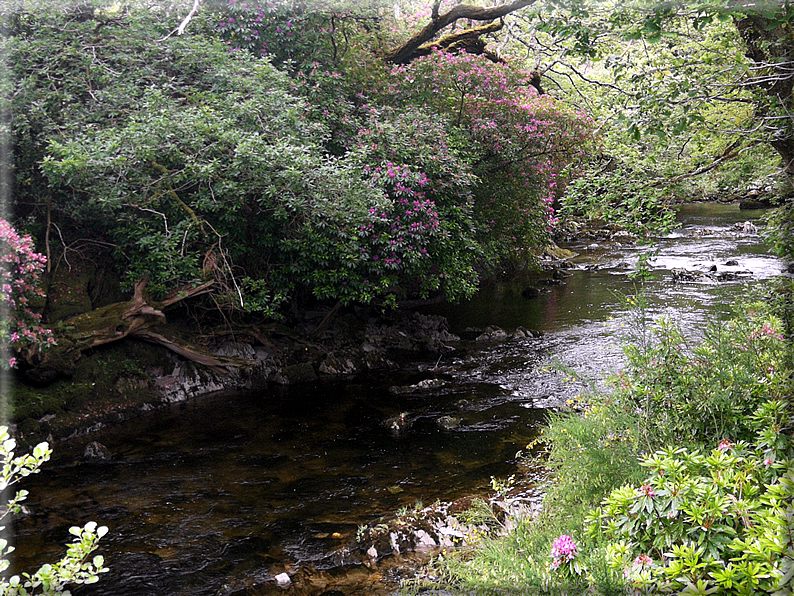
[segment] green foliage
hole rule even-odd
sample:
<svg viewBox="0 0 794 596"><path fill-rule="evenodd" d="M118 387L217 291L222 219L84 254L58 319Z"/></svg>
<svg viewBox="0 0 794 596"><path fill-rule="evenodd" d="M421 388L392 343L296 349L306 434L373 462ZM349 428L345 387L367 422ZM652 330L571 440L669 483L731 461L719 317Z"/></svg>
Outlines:
<svg viewBox="0 0 794 596"><path fill-rule="evenodd" d="M709 326L702 341L691 346L670 323L648 324L641 294L626 298L635 315L635 327L627 352L629 367L615 379L614 391L570 400L565 411L552 414L548 426L536 442L547 445L547 464L553 474L545 494L543 511L537 519L523 521L509 536L485 538L471 556L447 558L433 565L436 581L475 593L512 594L595 594L656 593L785 594L794 571L791 525L794 521L792 461L790 348L779 335L791 307L783 292L778 300L751 303L729 322ZM562 535L573 537L576 565L553 564ZM704 443L717 449L699 450Z"/></svg>
<svg viewBox="0 0 794 596"><path fill-rule="evenodd" d="M104 560L102 556L89 557L97 547L98 541L107 533L107 526L97 527L96 522L89 522L83 527L72 527L69 531L76 539L67 546L67 552L63 559L54 564L44 564L34 574L26 573L0 579L0 595L7 596L60 595L67 596L71 593L65 588L71 584L91 584L97 582L100 574L109 571L104 566ZM4 491L29 475L39 473L41 465L50 459L51 451L47 443L41 443L34 448L32 454L15 456L16 441L9 436L7 427L0 428L0 459L2 459L2 471L0 475L0 490ZM14 495L4 506L0 520L19 512L28 493L24 490L17 490ZM11 565L6 557L15 549L6 540L0 539L0 572L5 571Z"/></svg>
<svg viewBox="0 0 794 596"><path fill-rule="evenodd" d="M791 262L794 261L794 200L789 200L769 214L767 221L767 226L765 230L765 235L766 239L774 249L777 254Z"/></svg>
<svg viewBox="0 0 794 596"><path fill-rule="evenodd" d="M376 104L396 106L426 115L421 120L441 117L445 133L429 140L437 150L430 156L435 162L450 154L460 156L474 182L471 186L471 213L476 229L476 240L482 248L488 269L494 269L509 260L529 260L528 249L547 243L549 227L556 222L552 205L565 181L564 173L569 164L580 157L591 143L590 122L587 116L548 96L539 96L530 84L531 74L525 70L491 62L481 56L435 51L406 65L369 68L369 64L352 69L353 87L365 90L367 99Z"/></svg>
<svg viewBox="0 0 794 596"><path fill-rule="evenodd" d="M791 535L794 489L790 414L782 401L770 401L760 406L751 419L758 433L754 443L724 441L708 454L684 448L668 448L644 459L641 464L653 472L639 488L627 485L612 492L591 515L590 532L603 534L609 541L606 551L607 561L612 568L622 573L633 590L640 593L715 593L737 595L778 592L788 581L785 577L794 562L794 546Z"/></svg>
<svg viewBox="0 0 794 596"><path fill-rule="evenodd" d="M764 313L762 304L751 306L749 316L710 324L701 342L691 349L680 329L669 321L661 320L650 329L645 341L632 343L625 348L628 366L618 379L615 399L638 411L638 433L652 440L646 446L682 441L708 443L729 435L735 438L748 439L753 429L748 423L750 414L766 400L782 397L790 388L785 359L787 345L781 332L783 322L778 318Z"/></svg>
<svg viewBox="0 0 794 596"><path fill-rule="evenodd" d="M548 466L555 476L548 493L550 500L563 506L597 503L605 493L615 487L637 478L640 470L633 460L640 451L640 439L637 435L635 415L632 410L612 400L599 400L599 402L586 405L581 413L574 410L551 414L548 427L543 430L540 440L548 445Z"/></svg>
<svg viewBox="0 0 794 596"><path fill-rule="evenodd" d="M592 164L582 170L579 176L568 185L561 201L560 218L563 222L570 218L578 219L603 220L618 224L622 228L644 237L654 234L664 234L672 228L675 222L675 214L670 195L670 189L666 186L660 188L651 186L647 176L623 165L613 165L611 158L606 165Z"/></svg>

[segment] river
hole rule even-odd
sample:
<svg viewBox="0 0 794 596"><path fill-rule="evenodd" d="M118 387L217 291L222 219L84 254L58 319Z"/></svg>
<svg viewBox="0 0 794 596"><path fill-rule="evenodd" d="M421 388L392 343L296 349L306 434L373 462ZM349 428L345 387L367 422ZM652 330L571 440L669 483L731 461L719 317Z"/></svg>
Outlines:
<svg viewBox="0 0 794 596"><path fill-rule="evenodd" d="M468 303L444 309L453 331L471 340L479 333L468 328L496 325L510 332L518 326L540 331L543 336L492 343L470 342L432 362L420 362L398 373L240 394L218 394L161 410L90 437L106 445L114 457L109 462L89 463L80 458L86 441L59 445L43 473L27 482L29 514L15 523L16 567L28 570L61 557L69 526L95 520L111 529L99 548L111 570L97 585L76 593L97 596L168 596L283 593L272 581L277 572L311 569L318 580L289 594L387 594L398 571L345 565L345 550L359 527L406 506L487 492L491 479L516 473L516 453L537 435L548 410L621 365L620 343L633 321L624 297L635 292L628 274L645 248L605 243L573 245L576 267L566 281L531 299L523 298L521 283L492 284ZM711 317L723 316L744 288L740 282L671 283L669 271L674 268L751 272L746 281L756 281L780 274L781 264L769 254L757 235L730 235L733 224L757 217L732 205L701 204L681 207L677 231L658 241L652 267L658 278L648 283L651 317L668 316L694 331ZM402 394L389 389L437 378L441 384L429 390ZM404 412L411 425L397 435L383 422ZM539 491L544 479L539 469L525 468L524 484ZM554 363L573 368L584 380L572 382L553 368ZM443 430L436 421L444 415L460 419L460 426ZM696 228L717 234L694 234Z"/></svg>

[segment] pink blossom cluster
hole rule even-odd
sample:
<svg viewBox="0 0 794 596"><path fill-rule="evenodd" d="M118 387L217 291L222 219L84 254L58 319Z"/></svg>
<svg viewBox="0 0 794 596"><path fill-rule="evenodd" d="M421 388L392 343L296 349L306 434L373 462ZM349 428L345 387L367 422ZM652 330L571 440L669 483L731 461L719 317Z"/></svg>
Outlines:
<svg viewBox="0 0 794 596"><path fill-rule="evenodd" d="M455 126L466 130L491 168L498 168L500 179L506 183L505 191L493 193L492 198L480 209L492 214L489 235L509 240L529 236L543 221L548 226L555 224L553 203L565 185L563 173L572 161L583 154L592 137L592 121L587 116L566 107L547 95L540 96L531 83L532 73L500 64L463 52L454 54L435 49L430 55L417 59L410 64L394 66L383 93L390 97L390 103L408 102L453 118Z"/></svg>
<svg viewBox="0 0 794 596"><path fill-rule="evenodd" d="M767 322L765 322L760 330L754 330L750 333L749 340L755 340L759 338L769 337L780 340L784 339L783 335L779 333Z"/></svg>
<svg viewBox="0 0 794 596"><path fill-rule="evenodd" d="M551 555L553 559L552 563L553 567L557 567L563 562L573 560L577 554L577 545L571 537L567 535L560 535L553 543L551 551Z"/></svg>
<svg viewBox="0 0 794 596"><path fill-rule="evenodd" d="M650 484L646 483L641 485L639 490L640 494L650 498L653 498L655 495L653 488Z"/></svg>
<svg viewBox="0 0 794 596"><path fill-rule="evenodd" d="M369 240L369 247L362 247L362 252L369 252L373 261L379 261L389 268L395 269L405 264L406 260L413 261L429 257L428 247L432 238L440 229L440 219L434 201L426 199L424 191L416 189L426 186L428 180L426 175L407 166L387 161L373 168L364 165L364 172L369 175L371 184L380 187L391 200L390 207L372 208L368 209L372 220L367 224L359 227L360 236Z"/></svg>
<svg viewBox="0 0 794 596"><path fill-rule="evenodd" d="M27 346L42 346L54 343L51 331L40 325L41 315L31 309L31 303L33 299L44 295L40 287L41 275L46 263L46 257L34 251L32 238L26 235L20 236L6 220L0 218L0 302L4 310L0 326L0 343L5 351L18 351ZM13 368L17 363L17 358L13 356L2 362Z"/></svg>

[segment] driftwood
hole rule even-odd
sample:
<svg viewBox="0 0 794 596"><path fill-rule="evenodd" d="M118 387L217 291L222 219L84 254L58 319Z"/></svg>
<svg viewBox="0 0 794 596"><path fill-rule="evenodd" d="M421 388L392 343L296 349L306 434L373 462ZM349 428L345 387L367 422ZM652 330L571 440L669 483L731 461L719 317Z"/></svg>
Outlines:
<svg viewBox="0 0 794 596"><path fill-rule="evenodd" d="M500 29L503 24L499 23L476 27L472 27L459 33L451 35L434 42L433 41L437 34L450 25L461 19L490 23L524 7L534 4L537 0L519 0L493 7L485 8L462 4L455 6L443 15L438 12L440 0L435 0L430 22L402 45L387 52L384 58L387 62L398 64L406 64L418 57L427 54L434 47L450 49L463 48L488 55L485 44L479 37L485 34ZM494 59L494 53L489 58Z"/></svg>
<svg viewBox="0 0 794 596"><path fill-rule="evenodd" d="M69 375L73 373L77 362L84 351L128 337L132 337L162 346L185 358L223 374L230 368L244 366L251 363L245 360L218 356L202 348L188 343L173 336L166 323L166 317L162 310L183 300L208 293L214 282L209 281L197 286L184 288L171 294L159 302L146 300L145 280L136 284L132 301L116 303L62 321L55 329L57 344L42 351L31 351L20 356L32 367L26 370L27 378L39 382L48 382L62 375Z"/></svg>

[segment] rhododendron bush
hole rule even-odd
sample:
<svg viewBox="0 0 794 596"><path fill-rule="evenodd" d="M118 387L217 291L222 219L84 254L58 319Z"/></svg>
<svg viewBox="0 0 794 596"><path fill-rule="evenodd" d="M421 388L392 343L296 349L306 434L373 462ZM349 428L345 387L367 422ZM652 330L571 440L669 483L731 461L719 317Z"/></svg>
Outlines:
<svg viewBox="0 0 794 596"><path fill-rule="evenodd" d="M12 354L26 348L48 345L54 341L50 330L42 327L40 323L41 315L32 309L32 301L43 295L40 285L41 276L47 259L34 251L32 239L25 235L20 236L6 220L0 218L0 300L2 307L0 322L0 345L7 356L0 360L0 365L15 367L18 359Z"/></svg>
<svg viewBox="0 0 794 596"><path fill-rule="evenodd" d="M452 54L436 50L407 65L397 65L386 71L376 68L360 69L355 73L363 79L361 87L370 90L373 102L422 110L443 117L447 133L430 143L438 147L443 155L451 151L464 158L475 183L472 187L472 213L477 229L477 239L491 257L503 259L519 250L539 245L546 241L548 228L555 223L553 204L565 181L563 174L572 161L583 155L592 139L591 123L586 115L576 112L547 95L540 95L532 85L530 72L464 53ZM451 148L447 139L455 139L456 144Z"/></svg>
<svg viewBox="0 0 794 596"><path fill-rule="evenodd" d="M212 280L212 305L277 317L289 302L311 299L385 304L437 294L453 299L472 295L480 278L501 269L506 260L527 263L521 251L546 242L562 171L587 145L589 122L550 97L536 95L527 72L466 54L452 55L436 52L407 66L389 67L372 50L374 21L347 13L292 12L287 6L234 2L191 24L190 33L152 45L153 16L134 11L124 15L124 34L94 39L93 22L78 22L66 33L35 26L13 40L9 55L22 89L46 90L53 77L64 81L63 98L46 110L34 109L33 102L47 100L31 92L16 94L13 121L19 173L16 197L47 189L51 219L64 243L88 237L107 248L128 289L144 278L155 300L172 290ZM43 218L40 207L22 206L21 217ZM89 73L77 82L75 72ZM90 94L70 90L91 88Z"/></svg>

